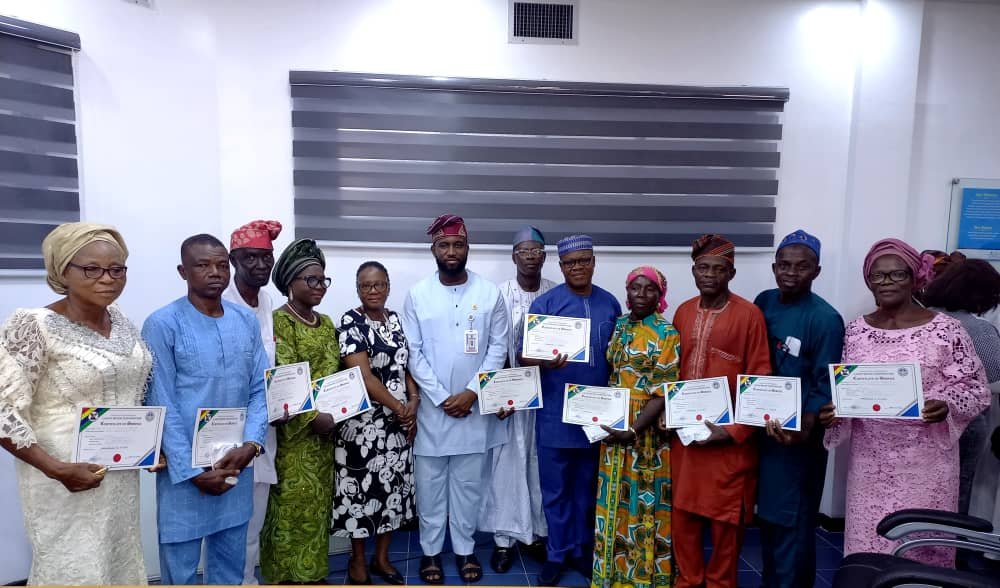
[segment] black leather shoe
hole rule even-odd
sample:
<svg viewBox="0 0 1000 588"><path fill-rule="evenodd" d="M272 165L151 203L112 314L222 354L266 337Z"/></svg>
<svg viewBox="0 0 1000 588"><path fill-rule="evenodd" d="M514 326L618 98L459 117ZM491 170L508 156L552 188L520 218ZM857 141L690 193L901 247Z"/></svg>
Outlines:
<svg viewBox="0 0 1000 588"><path fill-rule="evenodd" d="M397 585L401 585L405 584L405 578L397 571L389 571L384 569L377 565L374 559L372 559L369 564L369 569L372 574L379 577L388 584Z"/></svg>
<svg viewBox="0 0 1000 588"><path fill-rule="evenodd" d="M507 573L512 568L514 561L514 549L510 548L495 546L490 559L490 565L493 571L499 574Z"/></svg>
<svg viewBox="0 0 1000 588"><path fill-rule="evenodd" d="M559 562L546 562L539 573L537 579L540 586L557 586L564 570L564 564Z"/></svg>

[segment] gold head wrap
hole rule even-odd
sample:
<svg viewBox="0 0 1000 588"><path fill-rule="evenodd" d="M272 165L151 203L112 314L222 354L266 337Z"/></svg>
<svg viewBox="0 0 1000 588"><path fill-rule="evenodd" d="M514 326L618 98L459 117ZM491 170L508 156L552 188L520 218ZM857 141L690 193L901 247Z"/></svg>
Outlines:
<svg viewBox="0 0 1000 588"><path fill-rule="evenodd" d="M84 222L74 222L60 225L51 231L42 242L42 252L47 273L46 280L51 289L58 294L67 294L67 289L63 276L67 266L74 256L82 249L93 242L102 241L110 243L121 250L124 258L128 258L128 249L120 233L113 226Z"/></svg>

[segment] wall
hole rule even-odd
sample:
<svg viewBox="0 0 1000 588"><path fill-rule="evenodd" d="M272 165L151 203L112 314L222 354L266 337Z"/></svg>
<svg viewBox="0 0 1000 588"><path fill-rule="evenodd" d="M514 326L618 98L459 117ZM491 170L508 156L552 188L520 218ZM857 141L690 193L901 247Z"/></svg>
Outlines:
<svg viewBox="0 0 1000 588"><path fill-rule="evenodd" d="M800 226L818 234L824 241L824 272L816 287L850 319L869 306L856 269L869 243L889 233L910 237L918 247L938 246L943 237L948 180L954 175L1000 176L996 100L1000 72L980 65L995 62L1000 9L996 4L902 0L837 1L643 0L588 0L581 2L579 46L507 45L505 0L287 0L281 3L264 0L156 0L154 11L114 0L0 0L0 13L79 32L84 44L78 63L82 189L84 217L122 227L131 247L129 285L120 303L136 322L184 291L173 270L181 238L204 230L222 236L251 218L277 218L289 227L277 246L287 245L293 232L290 107L287 77L289 69L342 70L437 75L621 82L788 86L792 94L786 110L777 231L781 235ZM408 286L434 268L426 248L334 246L327 248L334 285L320 309L335 316L355 303L352 272L363 259L380 259L390 268L394 286L388 305L399 309ZM671 309L695 293L685 252L598 250L597 282L620 296L626 271L642 262L658 265L669 276ZM1 278L0 314L53 300L40 278ZM734 290L748 298L771 285L769 252L740 252ZM1 528L0 582L26 577L26 545L16 523ZM474 246L469 267L499 282L512 274L508 251ZM19 519L9 456L0 456L0 512ZM150 573L156 573L154 502L148 483L144 490L144 542ZM841 514L842 490L831 484L823 511ZM553 255L544 273L559 279ZM834 459L830 474L842 479L842 466Z"/></svg>

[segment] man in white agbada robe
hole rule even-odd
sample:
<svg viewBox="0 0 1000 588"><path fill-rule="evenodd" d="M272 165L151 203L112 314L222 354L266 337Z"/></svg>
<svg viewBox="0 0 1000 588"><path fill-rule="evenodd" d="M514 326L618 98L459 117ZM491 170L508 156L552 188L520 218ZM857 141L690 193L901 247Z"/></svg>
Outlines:
<svg viewBox="0 0 1000 588"><path fill-rule="evenodd" d="M485 481L485 499L479 522L479 530L494 534L495 547L490 562L491 568L498 573L507 573L517 558L512 548L516 541L529 545L548 534L543 511L539 480L534 411L515 411L508 416L508 442L493 449L488 460ZM499 287L511 319L511 326L508 349L508 366L515 367L519 365L517 358L522 346L524 317L533 301L557 284L540 276L545 260L545 243L543 234L535 227L527 226L515 233L512 258L517 270L517 277L505 282Z"/></svg>

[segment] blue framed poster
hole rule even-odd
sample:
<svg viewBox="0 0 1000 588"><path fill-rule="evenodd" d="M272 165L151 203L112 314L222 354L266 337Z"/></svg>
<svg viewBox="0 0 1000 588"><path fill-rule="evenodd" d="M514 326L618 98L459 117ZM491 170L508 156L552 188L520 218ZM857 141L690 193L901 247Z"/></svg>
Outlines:
<svg viewBox="0 0 1000 588"><path fill-rule="evenodd" d="M959 222L957 238L957 249L986 250L1000 250L1000 188L970 187L963 187L961 191L961 204L959 212Z"/></svg>

